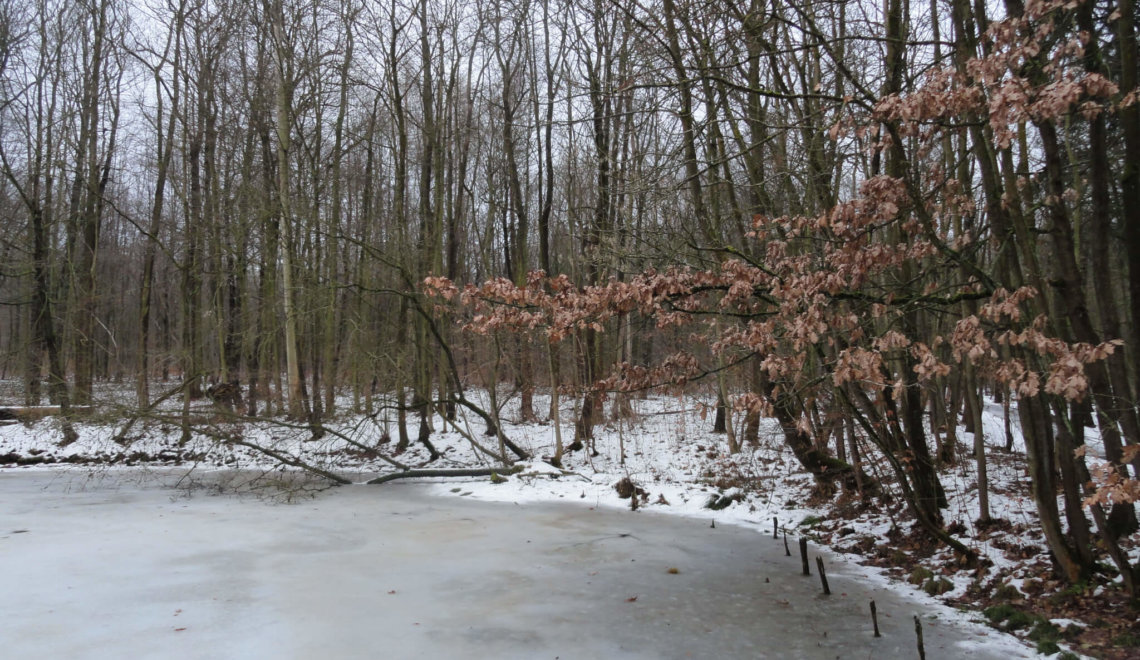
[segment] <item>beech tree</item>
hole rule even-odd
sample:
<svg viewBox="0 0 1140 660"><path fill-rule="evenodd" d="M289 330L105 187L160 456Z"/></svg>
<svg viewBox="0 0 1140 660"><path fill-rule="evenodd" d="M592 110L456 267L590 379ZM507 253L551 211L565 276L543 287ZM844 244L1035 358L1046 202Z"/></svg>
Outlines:
<svg viewBox="0 0 1140 660"><path fill-rule="evenodd" d="M924 428L921 392L960 373L973 385L986 378L1008 386L1018 395L1035 496L1047 540L1060 573L1075 583L1092 569L1093 547L1083 508L1090 505L1100 538L1133 593L1136 573L1116 543L1133 508L1122 438L1130 438L1130 414L1111 402L1132 395L1123 369L1117 368L1117 389L1110 374L1121 346L1114 313L1098 313L1099 331L1084 293L1092 275L1081 272L1072 215L1086 201L1101 218L1095 230L1110 231L1105 148L1097 148L1105 114L1132 104L1107 77L1089 40L1095 35L1089 8L1040 1L1028 8L1008 7L1008 17L989 26L985 50L905 84L900 48L904 38L897 6L888 7L885 82L878 93L838 60L834 64L863 98L843 97L830 132L831 140L860 140L872 151L872 170L855 197L813 216L756 216L750 238L760 249L724 248L735 257L710 270L649 270L633 279L577 288L564 278L532 277L523 288L502 279L461 291L448 281L428 280L428 287L443 298L458 298L473 309L468 328L476 332L542 328L555 341L581 331L599 333L616 315L633 312L656 319L658 326L704 326L714 356L738 351L758 356L768 388L739 397L738 405L778 417L799 460L822 481L856 472L851 466L814 454L812 407L837 399L892 465L909 506L922 527L969 558L972 551L943 529L939 507L944 505ZM624 364L596 382L595 391L619 391L682 383L715 370L686 349L653 366ZM1080 451L1082 428L1072 415L1085 396L1093 398L1109 457L1119 467L1110 483L1084 502L1089 474ZM1080 171L1067 172L1059 122L1090 122L1092 167L1100 167L1090 201L1068 183ZM929 158L966 131L981 145L983 195L973 196L974 179ZM1036 128L1043 168L1037 181L1013 179L1011 145L1027 123ZM1024 219L1015 198L1002 193L1003 176L1018 188L1037 187L1045 202L1041 220ZM731 329L701 320L712 314L746 318L743 327ZM1047 255L1021 223L1039 224L1050 238ZM951 332L930 332L930 315L957 317ZM1010 237L996 260L989 260L988 232ZM1125 512L1115 524L1102 505L1117 502ZM1060 486L1068 530L1061 525L1055 494ZM814 19L803 13L808 33L820 34ZM1099 276L1110 300L1113 281ZM1108 259L1102 238L1091 245ZM957 28L966 30L960 4ZM1030 147L1022 137L1023 159Z"/></svg>

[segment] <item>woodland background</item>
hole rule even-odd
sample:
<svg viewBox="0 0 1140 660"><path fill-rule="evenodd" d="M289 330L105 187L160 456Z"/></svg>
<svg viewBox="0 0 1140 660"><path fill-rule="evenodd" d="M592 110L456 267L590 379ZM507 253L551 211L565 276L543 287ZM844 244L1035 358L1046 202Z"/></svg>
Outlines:
<svg viewBox="0 0 1140 660"><path fill-rule="evenodd" d="M754 439L761 415L778 419L786 441L823 490L842 488L871 498L878 485L860 466L868 451L888 458L915 521L932 537L976 559L943 523L938 465L975 460L981 521L987 520L986 449L976 432L972 455L959 447L958 423L978 429L985 399L1002 401L1025 439L1032 493L1056 572L1073 583L1113 569L1135 597L1138 572L1120 542L1136 531L1140 310L1140 117L1134 1L731 2L604 0L262 0L0 0L0 377L23 381L24 405L87 406L97 381L133 382L139 411L180 397L189 433L191 400L205 393L249 417L278 417L320 428L339 406L397 416L398 446L430 441L433 412L465 407L483 417L510 462L494 399L485 410L464 389L512 387L529 419L536 387L577 411L575 434L550 460L588 443L595 425L641 391L696 383L716 393L714 423L735 449ZM1108 464L1090 472L1083 449L1085 428L1097 428Z"/></svg>

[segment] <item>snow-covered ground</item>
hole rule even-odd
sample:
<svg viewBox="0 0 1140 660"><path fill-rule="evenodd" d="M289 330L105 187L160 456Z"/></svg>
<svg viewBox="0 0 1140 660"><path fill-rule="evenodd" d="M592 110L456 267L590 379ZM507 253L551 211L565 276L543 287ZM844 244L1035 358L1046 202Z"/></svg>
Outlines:
<svg viewBox="0 0 1140 660"><path fill-rule="evenodd" d="M536 395L535 408L543 422L519 423L518 400L504 391L502 417L505 435L535 457L523 463L522 472L505 480L482 478L428 480L437 496L507 502L575 502L585 506L630 509L630 500L620 498L614 486L626 477L645 491L639 509L741 526L771 536L774 523L793 540L801 535L829 545L871 582L910 594L942 617L981 621L980 613L959 610L963 602L979 599L1001 585L1021 590L1025 600L1041 594L1045 546L1037 526L1015 422L1014 452L1006 455L1002 406L990 403L985 412L986 441L991 445L989 468L992 516L1006 522L979 530L975 470L966 448L972 437L959 428L960 462L941 473L952 506L943 514L958 536L992 565L983 571L959 571L949 551L934 552L915 541L899 497L893 505L868 507L852 498L812 499L812 478L802 471L785 445L775 421L765 420L758 443L730 455L725 435L711 434L710 398L695 395L634 398L632 418L607 421L596 428L596 457L585 450L566 455L561 471L541 460L552 455L557 431L568 445L573 435L573 400L563 399L560 426L547 420L548 398ZM470 414L459 416L459 433L436 417L431 441L444 456L429 464L427 450L416 444L399 456L392 455L396 425L380 416L343 413L328 425L331 432L314 441L307 427L264 422L232 421L206 407L194 411L200 432L182 446L176 416L139 421L118 443L114 441L124 424L112 414L76 424L79 441L59 448L60 422L50 419L0 428L1 462L79 463L86 471L90 458L112 465L154 464L175 465L195 471L233 468L264 471L266 484L284 467L256 446L359 481L398 470L391 461L413 468L493 467L497 464L474 444L497 452L496 439L483 435L483 423ZM867 472L890 483L888 466L870 460ZM908 583L915 565L929 570ZM723 498L726 508L711 510L710 501ZM941 594L928 596L921 587ZM340 401L342 411L352 402Z"/></svg>

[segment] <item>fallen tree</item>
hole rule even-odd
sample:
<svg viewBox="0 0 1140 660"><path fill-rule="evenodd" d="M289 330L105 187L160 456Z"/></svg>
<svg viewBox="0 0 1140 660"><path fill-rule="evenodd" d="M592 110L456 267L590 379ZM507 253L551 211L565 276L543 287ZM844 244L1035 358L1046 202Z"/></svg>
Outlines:
<svg viewBox="0 0 1140 660"><path fill-rule="evenodd" d="M479 476L512 475L519 473L524 469L523 465L518 464L508 467L482 468L432 469L417 470L415 469L392 473L363 482L367 485L377 485L398 479L411 478L456 477L475 477Z"/></svg>

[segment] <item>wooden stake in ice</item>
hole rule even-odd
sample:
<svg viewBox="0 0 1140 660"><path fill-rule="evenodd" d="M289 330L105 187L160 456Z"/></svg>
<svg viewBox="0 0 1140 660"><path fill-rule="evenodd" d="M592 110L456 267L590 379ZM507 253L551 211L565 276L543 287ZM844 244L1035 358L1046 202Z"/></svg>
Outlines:
<svg viewBox="0 0 1140 660"><path fill-rule="evenodd" d="M830 595L830 591L823 562L822 556L817 556L816 561L819 572L824 595Z"/></svg>
<svg viewBox="0 0 1140 660"><path fill-rule="evenodd" d="M917 642L917 647L919 656L919 660L925 660L925 652L924 648L922 627L920 619L918 615L914 615L914 619Z"/></svg>

